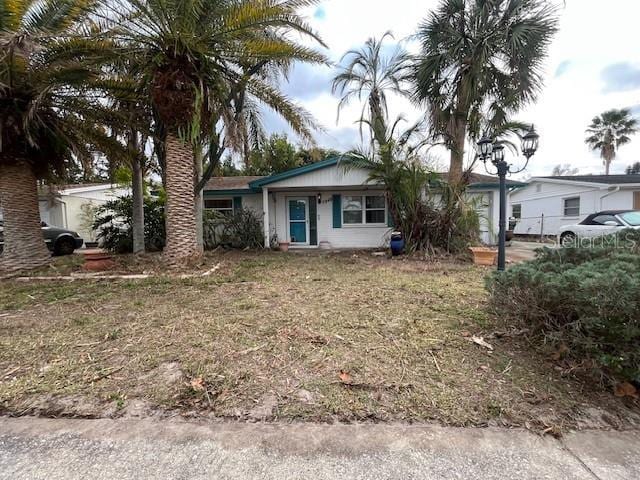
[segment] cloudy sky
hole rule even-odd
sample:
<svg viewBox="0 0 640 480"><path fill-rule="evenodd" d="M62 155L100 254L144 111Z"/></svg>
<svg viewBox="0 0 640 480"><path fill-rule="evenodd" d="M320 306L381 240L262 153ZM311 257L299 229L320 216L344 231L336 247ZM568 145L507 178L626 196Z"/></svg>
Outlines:
<svg viewBox="0 0 640 480"><path fill-rule="evenodd" d="M568 163L580 169L580 173L601 173L603 168L598 155L590 152L584 143L584 130L594 116L607 109L629 107L640 117L640 45L638 41L638 19L640 15L640 0L566 0L566 6L560 9L560 31L554 40L546 66L546 80L544 89L537 102L518 115L519 120L534 123L541 136L541 146L528 171L531 176L549 174L555 164ZM368 37L381 35L388 30L392 31L397 41L403 41L412 34L430 9L438 4L438 0L326 0L304 13L329 47L325 52L336 64L347 50L361 46ZM327 132L316 136L319 145L344 150L354 147L359 141L356 122L361 106L355 105L343 110L337 122L337 98L331 95L330 80L336 69L318 67L298 66L293 71L288 85L283 85L284 90L293 98L308 109L325 128ZM612 173L623 172L627 165L640 160L640 134L631 144L621 149L612 167ZM404 99L395 98L390 101L391 115L404 114L412 120L421 114ZM269 114L267 120L271 131L286 131L286 126ZM409 42L404 44L412 52L417 46ZM447 165L447 156L443 154L442 165Z"/></svg>

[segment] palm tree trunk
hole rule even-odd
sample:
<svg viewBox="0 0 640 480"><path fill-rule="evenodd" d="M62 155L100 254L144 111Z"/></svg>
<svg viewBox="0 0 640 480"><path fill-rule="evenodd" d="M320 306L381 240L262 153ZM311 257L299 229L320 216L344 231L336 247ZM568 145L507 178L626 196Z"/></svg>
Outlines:
<svg viewBox="0 0 640 480"><path fill-rule="evenodd" d="M4 251L0 258L0 269L12 271L23 269L31 269L43 266L49 263L51 256L44 242L41 227L41 221L39 209L36 178L30 164L23 160L11 163L0 163L0 204L3 210L4 226Z"/></svg>
<svg viewBox="0 0 640 480"><path fill-rule="evenodd" d="M607 152L604 157L605 172L605 176L610 174L610 166L615 156L615 154L612 155L610 152Z"/></svg>
<svg viewBox="0 0 640 480"><path fill-rule="evenodd" d="M201 254L204 250L204 238L203 215L204 202L202 189L198 189L195 193L195 209L196 229L198 250ZM194 184L194 188L196 187L203 175L203 156L202 147L198 147L194 152L195 166L195 171L196 175Z"/></svg>
<svg viewBox="0 0 640 480"><path fill-rule="evenodd" d="M133 210L132 214L133 254L145 253L145 239L144 216L144 203L143 180L142 164L139 155L134 155L131 162L132 174L132 196Z"/></svg>
<svg viewBox="0 0 640 480"><path fill-rule="evenodd" d="M449 184L456 185L461 183L463 175L464 153L466 134L466 123L464 119L456 119L455 121L452 142L453 140L450 156L449 179Z"/></svg>
<svg viewBox="0 0 640 480"><path fill-rule="evenodd" d="M192 146L181 141L174 132L168 132L166 138L166 245L163 253L169 266L175 267L180 265L184 260L198 255L198 248L196 234L194 180L194 163Z"/></svg>

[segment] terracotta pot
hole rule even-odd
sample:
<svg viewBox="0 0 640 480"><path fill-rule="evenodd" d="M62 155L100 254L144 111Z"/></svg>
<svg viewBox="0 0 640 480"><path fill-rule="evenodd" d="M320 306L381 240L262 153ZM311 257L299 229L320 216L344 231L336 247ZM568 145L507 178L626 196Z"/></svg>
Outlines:
<svg viewBox="0 0 640 480"><path fill-rule="evenodd" d="M114 267L116 263L112 260L112 256L103 251L92 251L90 252L85 252L84 257L85 261L83 267L86 270L95 272L108 270Z"/></svg>
<svg viewBox="0 0 640 480"><path fill-rule="evenodd" d="M498 252L497 249L486 247L470 247L470 250L473 254L474 262L476 265L480 265L491 266L496 264Z"/></svg>
<svg viewBox="0 0 640 480"><path fill-rule="evenodd" d="M287 252L289 249L290 243L288 242L279 242L279 247L282 252Z"/></svg>

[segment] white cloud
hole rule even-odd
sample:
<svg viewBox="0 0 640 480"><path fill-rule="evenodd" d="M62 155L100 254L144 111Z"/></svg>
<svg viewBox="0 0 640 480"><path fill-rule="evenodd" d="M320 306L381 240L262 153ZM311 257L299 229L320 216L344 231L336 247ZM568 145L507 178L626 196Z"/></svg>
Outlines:
<svg viewBox="0 0 640 480"><path fill-rule="evenodd" d="M555 164L568 163L579 168L581 173L600 173L603 169L597 154L590 152L584 143L584 131L592 117L610 108L632 107L640 104L640 90L609 91L602 76L603 70L611 65L620 63L637 64L640 60L640 51L632 33L637 31L637 22L640 17L640 3L636 0L608 0L605 6L601 0L567 0L565 7L560 10L561 20L560 30L552 45L546 67L546 85L537 102L517 116L521 120L534 123L541 134L541 146L528 171L532 175L548 175ZM317 7L306 12L312 25L320 34L329 47L327 54L334 61L338 61L344 52L360 45L370 36L380 36L389 29L397 40L405 39L414 33L422 19L438 4L438 0L396 0L392 2L377 0L327 0L321 4L322 15L315 15ZM336 124L337 99L318 87L317 79L306 76L309 72L305 70L305 74L292 77L293 82L307 82L319 95L298 95L298 101L313 113L329 132L319 136L318 141L326 147L347 148L349 132L358 132L354 124L360 114L360 106L353 105L345 109ZM612 172L622 172L629 164L640 160L640 135L629 145L622 148L612 168ZM392 116L403 113L411 119L418 118L419 112L404 99L394 99L389 102ZM305 85L291 85L288 91L295 92L304 91ZM352 140L354 145L360 142L357 133ZM323 78L327 73L319 71Z"/></svg>

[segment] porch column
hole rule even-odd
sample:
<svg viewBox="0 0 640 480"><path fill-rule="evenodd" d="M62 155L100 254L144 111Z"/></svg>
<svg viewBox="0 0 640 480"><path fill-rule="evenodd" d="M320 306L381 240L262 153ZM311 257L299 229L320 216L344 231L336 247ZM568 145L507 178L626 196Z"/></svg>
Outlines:
<svg viewBox="0 0 640 480"><path fill-rule="evenodd" d="M270 246L270 231L269 208L269 203L268 188L263 187L263 217L264 239L264 248L269 250Z"/></svg>

